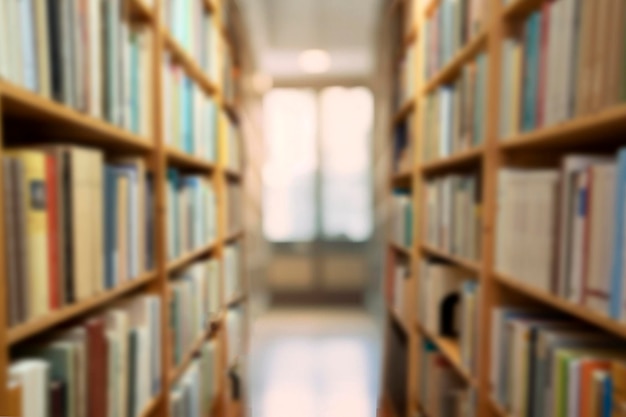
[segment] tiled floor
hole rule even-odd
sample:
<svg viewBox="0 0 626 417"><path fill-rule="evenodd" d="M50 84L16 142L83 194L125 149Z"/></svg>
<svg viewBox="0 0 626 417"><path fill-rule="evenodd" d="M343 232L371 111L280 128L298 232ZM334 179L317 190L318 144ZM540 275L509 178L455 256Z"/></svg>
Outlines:
<svg viewBox="0 0 626 417"><path fill-rule="evenodd" d="M379 329L375 321L362 312L345 310L280 310L268 313L256 321L252 331L250 367L249 417L375 417L379 389L380 359L381 346Z"/></svg>

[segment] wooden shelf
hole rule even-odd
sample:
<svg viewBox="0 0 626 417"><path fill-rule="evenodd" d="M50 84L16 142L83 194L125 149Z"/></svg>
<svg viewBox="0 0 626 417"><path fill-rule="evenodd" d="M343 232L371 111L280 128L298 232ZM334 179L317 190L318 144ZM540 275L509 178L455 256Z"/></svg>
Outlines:
<svg viewBox="0 0 626 417"><path fill-rule="evenodd" d="M8 330L8 341L9 345L13 345L45 332L53 329L62 324L82 317L104 306L133 292L138 289L151 283L156 280L156 272L150 272L143 275L121 285L115 289L100 294L90 299L81 301L49 313L44 317L38 318L20 325L13 327Z"/></svg>
<svg viewBox="0 0 626 417"><path fill-rule="evenodd" d="M427 94L431 92L441 85L454 79L461 70L463 66L467 64L479 51L485 47L487 39L487 30L483 29L475 38L471 40L455 54L451 61L444 66L435 76L426 82L424 93Z"/></svg>
<svg viewBox="0 0 626 417"><path fill-rule="evenodd" d="M416 104L416 98L411 98L400 107L393 119L393 125L395 126L399 124L405 120L414 109Z"/></svg>
<svg viewBox="0 0 626 417"><path fill-rule="evenodd" d="M411 258L413 254L412 252L412 248L409 248L396 242L390 241L389 244L390 248L394 250L396 252L408 258Z"/></svg>
<svg viewBox="0 0 626 417"><path fill-rule="evenodd" d="M394 174L391 180L393 188L410 188L413 178L413 173L410 169L406 171Z"/></svg>
<svg viewBox="0 0 626 417"><path fill-rule="evenodd" d="M20 128L26 132L43 132L42 139L62 141L73 141L81 144L121 150L126 150L138 152L147 152L154 149L154 144L148 139L139 136L109 123L73 109L69 107L4 81L0 81L0 96L2 100L2 112L20 124Z"/></svg>
<svg viewBox="0 0 626 417"><path fill-rule="evenodd" d="M144 0L133 0L130 2L131 8L131 13L134 18L141 20L151 22L154 18L154 8L147 5Z"/></svg>
<svg viewBox="0 0 626 417"><path fill-rule="evenodd" d="M242 180L242 176L240 172L231 168L225 168L224 170L224 174L229 181L235 182L239 182Z"/></svg>
<svg viewBox="0 0 626 417"><path fill-rule="evenodd" d="M246 301L247 299L247 294L245 293L241 293L234 296L228 301L227 300L226 307L228 308L233 307Z"/></svg>
<svg viewBox="0 0 626 417"><path fill-rule="evenodd" d="M183 67L187 73L187 75L193 79L195 83L199 85L204 90L207 95L214 95L217 91L217 86L206 76L204 71L198 64L178 42L174 38L164 26L161 29L165 43L165 45L172 55L172 59Z"/></svg>
<svg viewBox="0 0 626 417"><path fill-rule="evenodd" d="M200 248L193 251L182 256L175 260L169 262L167 268L168 272L175 271L182 268L186 266L197 259L203 256L208 254L213 251L217 248L217 242L213 242Z"/></svg>
<svg viewBox="0 0 626 417"><path fill-rule="evenodd" d="M190 155L182 151L172 147L168 147L166 153L168 164L176 166L185 169L198 170L196 171L214 172L216 168L215 164L193 155Z"/></svg>
<svg viewBox="0 0 626 417"><path fill-rule="evenodd" d="M585 307L531 286L518 280L499 273L494 273L493 279L511 290L529 297L538 302L568 315L572 316L601 329L618 337L626 339L626 325Z"/></svg>
<svg viewBox="0 0 626 417"><path fill-rule="evenodd" d="M508 413L489 395L488 398L488 402L489 406L495 414L499 417L510 417Z"/></svg>
<svg viewBox="0 0 626 417"><path fill-rule="evenodd" d="M441 2L441 0L431 0L426 5L424 9L426 16L429 17L434 13L439 6Z"/></svg>
<svg viewBox="0 0 626 417"><path fill-rule="evenodd" d="M211 328L205 330L201 336L194 342L183 358L183 359L179 365L175 366L171 369L169 377L170 383L172 385L182 376L187 369L192 360L195 358L204 344L214 333L215 329L211 326Z"/></svg>
<svg viewBox="0 0 626 417"><path fill-rule="evenodd" d="M407 336L410 332L410 328L405 321L401 314L393 307L389 305L387 307L390 316L394 322L396 322Z"/></svg>
<svg viewBox="0 0 626 417"><path fill-rule="evenodd" d="M440 258L449 262L455 265L472 272L476 274L476 278L478 278L481 271L481 266L479 261L467 259L446 253L446 252L424 243L423 242L420 246L423 253L429 256Z"/></svg>
<svg viewBox="0 0 626 417"><path fill-rule="evenodd" d="M414 24L410 29L408 33L405 36L404 44L407 49L414 43L417 37L417 26Z"/></svg>
<svg viewBox="0 0 626 417"><path fill-rule="evenodd" d="M140 414L140 417L148 417L152 416L155 411L159 406L162 402L163 396L162 394L158 394L145 406L143 410Z"/></svg>
<svg viewBox="0 0 626 417"><path fill-rule="evenodd" d="M211 13L213 14L217 12L217 8L215 4L214 0L203 0L205 8Z"/></svg>
<svg viewBox="0 0 626 417"><path fill-rule="evenodd" d="M224 244L228 244L232 243L237 240L242 239L244 236L244 232L242 230L232 233L224 238Z"/></svg>
<svg viewBox="0 0 626 417"><path fill-rule="evenodd" d="M431 341L446 358L455 370L469 385L476 386L476 381L469 371L462 364L460 347L457 340L436 335L428 330L418 322L416 324L418 330L423 336Z"/></svg>
<svg viewBox="0 0 626 417"><path fill-rule="evenodd" d="M522 133L514 137L498 141L499 148L503 150L524 149L534 149L544 147L570 146L584 144L598 144L604 138L617 143L623 143L623 134L626 130L626 103L589 115L580 117L549 127L542 128L526 133Z"/></svg>
<svg viewBox="0 0 626 417"><path fill-rule="evenodd" d="M443 159L424 163L421 166L421 171L426 175L431 175L436 173L459 169L474 165L482 160L484 153L484 148L481 146L476 148L461 152Z"/></svg>
<svg viewBox="0 0 626 417"><path fill-rule="evenodd" d="M502 14L505 19L510 19L516 17L522 17L533 11L539 8L543 2L543 0L516 0L503 7Z"/></svg>

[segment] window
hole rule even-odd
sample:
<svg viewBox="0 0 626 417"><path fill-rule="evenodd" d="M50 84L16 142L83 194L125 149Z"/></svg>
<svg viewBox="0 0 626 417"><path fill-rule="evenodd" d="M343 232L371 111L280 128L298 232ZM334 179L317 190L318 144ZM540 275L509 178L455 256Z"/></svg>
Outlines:
<svg viewBox="0 0 626 417"><path fill-rule="evenodd" d="M268 157L263 171L264 191L263 229L267 238L274 242L306 242L321 238L326 240L363 241L368 239L372 231L371 161L370 155L373 118L373 99L370 91L365 88L328 87L318 92L311 89L275 89L268 93L264 100L265 144Z"/></svg>

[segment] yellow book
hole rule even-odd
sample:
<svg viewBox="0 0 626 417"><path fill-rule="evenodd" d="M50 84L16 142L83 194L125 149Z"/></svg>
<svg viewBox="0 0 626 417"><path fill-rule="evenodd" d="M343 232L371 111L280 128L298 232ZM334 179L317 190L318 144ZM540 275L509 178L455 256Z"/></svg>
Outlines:
<svg viewBox="0 0 626 417"><path fill-rule="evenodd" d="M6 152L8 156L12 156L23 164L24 172L23 180L21 185L25 202L26 211L25 215L26 231L26 263L28 267L27 276L29 292L27 296L27 305L26 310L29 318L39 317L49 312L50 308L48 226L46 199L46 157L44 153L24 150Z"/></svg>

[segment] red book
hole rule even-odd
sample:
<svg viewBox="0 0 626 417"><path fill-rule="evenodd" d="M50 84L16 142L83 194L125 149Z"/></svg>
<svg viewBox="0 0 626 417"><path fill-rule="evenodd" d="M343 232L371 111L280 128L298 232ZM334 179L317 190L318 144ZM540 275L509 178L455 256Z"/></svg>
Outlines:
<svg viewBox="0 0 626 417"><path fill-rule="evenodd" d="M107 348L107 344L105 334L105 324L103 318L89 320L85 326L87 335L87 344L88 360L87 369L88 385L87 383L88 415L91 417L107 417L108 384L107 377L108 373Z"/></svg>
<svg viewBox="0 0 626 417"><path fill-rule="evenodd" d="M48 255L50 268L49 269L50 308L53 310L60 307L59 284L59 258L58 235L58 189L57 166L56 158L51 155L46 155L46 199L48 215Z"/></svg>
<svg viewBox="0 0 626 417"><path fill-rule="evenodd" d="M544 125L544 117L546 105L546 85L548 68L547 67L547 61L548 38L550 23L550 10L553 0L549 0L544 2L542 6L540 32L539 70L538 89L537 105L536 109L537 113L536 118L536 127L540 127Z"/></svg>

